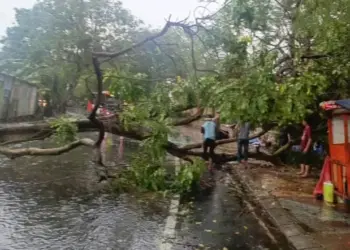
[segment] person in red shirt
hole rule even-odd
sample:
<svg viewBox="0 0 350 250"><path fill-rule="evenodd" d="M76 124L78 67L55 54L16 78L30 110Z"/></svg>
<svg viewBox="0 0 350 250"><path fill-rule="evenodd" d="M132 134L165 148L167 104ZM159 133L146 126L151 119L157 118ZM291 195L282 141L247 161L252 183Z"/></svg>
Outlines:
<svg viewBox="0 0 350 250"><path fill-rule="evenodd" d="M299 175L304 178L308 177L310 169L310 165L312 158L312 154L311 156L312 150L312 143L311 128L306 120L302 120L304 121L302 123L304 127L303 132L301 139L301 142L300 147L302 156L301 157L300 166L300 170Z"/></svg>

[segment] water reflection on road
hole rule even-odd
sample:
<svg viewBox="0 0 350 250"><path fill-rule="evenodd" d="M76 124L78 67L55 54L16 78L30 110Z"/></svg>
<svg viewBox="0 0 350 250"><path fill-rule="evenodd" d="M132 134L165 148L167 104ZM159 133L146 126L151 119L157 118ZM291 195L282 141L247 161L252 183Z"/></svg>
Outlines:
<svg viewBox="0 0 350 250"><path fill-rule="evenodd" d="M192 218L177 216L176 232L173 239L164 239L165 226L169 213L169 200L151 197L136 197L130 194L114 196L101 191L91 158L91 149L82 147L63 155L55 157L21 157L12 161L0 155L0 250L8 250L23 249L30 250L53 249L81 249L152 250L159 249L160 243L165 240L170 240L173 250L182 249L197 249L203 244L221 249L232 246L239 246L243 249L263 249L272 245L268 238L253 217L248 214L233 220L242 209L239 199L234 198L236 194L228 195L226 186L218 185L209 196L203 197L194 203L197 210ZM233 233L241 232L245 225L249 229L249 235L254 235L258 240L252 240L248 237L238 237ZM29 145L45 146L48 142L36 142ZM205 230L209 229L220 234L211 234ZM118 152L118 144L111 151ZM195 223L197 221L203 223L201 227ZM126 146L126 152L133 150ZM246 241L252 242L247 246Z"/></svg>
<svg viewBox="0 0 350 250"><path fill-rule="evenodd" d="M156 249L158 236L163 229L166 215L167 201L159 201L151 207L143 205L142 200L130 195L125 195L114 197L99 192L96 175L91 162L91 150L86 148L80 148L59 157L25 157L11 161L3 157L0 158L1 169L0 182L0 249L26 249L30 250L47 249L146 249Z"/></svg>

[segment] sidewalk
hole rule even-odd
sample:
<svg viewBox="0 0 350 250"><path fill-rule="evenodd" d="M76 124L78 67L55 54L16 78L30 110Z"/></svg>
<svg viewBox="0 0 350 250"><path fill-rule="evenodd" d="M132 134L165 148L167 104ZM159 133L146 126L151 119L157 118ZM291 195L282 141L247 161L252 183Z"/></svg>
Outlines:
<svg viewBox="0 0 350 250"><path fill-rule="evenodd" d="M231 164L232 170L240 177L242 181L255 196L260 205L265 209L275 223L293 245L298 249L316 249L339 250L350 249L350 214L344 213L341 207L330 207L321 201L316 201L312 194L317 181L317 172L313 178L305 179L300 178L295 174L298 170L291 167L264 167L259 164L250 164L247 168L240 164Z"/></svg>
<svg viewBox="0 0 350 250"><path fill-rule="evenodd" d="M245 185L248 190L255 196L258 202L269 215L274 223L284 234L292 245L298 250L307 249L350 250L350 214L343 213L341 207L335 208L324 205L322 201L316 201L313 196L313 191L318 179L319 173L313 173L313 178L302 179L297 176L298 169L291 167L273 166L269 165L265 162L250 160L250 164L248 168L242 165L235 163L230 163L230 168L234 171ZM196 122L189 126L183 127L180 132L196 141L201 141L201 135L199 129L201 122ZM217 152L224 152L231 153L236 152L236 143L223 145L216 148Z"/></svg>

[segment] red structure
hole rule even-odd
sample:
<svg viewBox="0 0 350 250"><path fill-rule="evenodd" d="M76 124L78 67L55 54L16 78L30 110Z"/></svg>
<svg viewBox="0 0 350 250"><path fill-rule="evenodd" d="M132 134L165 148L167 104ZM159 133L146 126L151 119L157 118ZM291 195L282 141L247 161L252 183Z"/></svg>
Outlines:
<svg viewBox="0 0 350 250"><path fill-rule="evenodd" d="M345 100L331 101L321 103L320 107L326 111L328 115L328 130L329 152L329 156L325 161L329 161L330 169L330 179L334 186L335 195L339 198L346 201L350 199L350 128L350 99Z"/></svg>

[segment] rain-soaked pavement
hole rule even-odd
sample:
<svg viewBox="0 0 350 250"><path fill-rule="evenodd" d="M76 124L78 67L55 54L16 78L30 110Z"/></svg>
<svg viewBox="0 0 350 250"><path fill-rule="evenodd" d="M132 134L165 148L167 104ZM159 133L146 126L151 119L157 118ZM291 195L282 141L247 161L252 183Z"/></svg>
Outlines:
<svg viewBox="0 0 350 250"><path fill-rule="evenodd" d="M179 219L178 231L174 243L174 250L187 249L197 249L199 245L202 249L290 249L284 238L270 223L259 208L253 206L250 199L247 195L235 176L230 175L224 172L217 172L215 175L215 188L210 192L197 195L193 201L184 206L185 210L183 218Z"/></svg>
<svg viewBox="0 0 350 250"><path fill-rule="evenodd" d="M250 176L258 186L261 186L262 190L271 194L277 199L279 203L291 216L297 225L299 225L304 231L327 249L332 250L337 250L350 249L350 213L342 203L335 204L328 204L322 201L316 200L313 195L313 191L318 180L319 175L319 171L313 169L312 177L306 179L298 178L296 172L299 170L289 166L283 167L271 167L251 166L248 170L244 170L245 174Z"/></svg>
<svg viewBox="0 0 350 250"><path fill-rule="evenodd" d="M69 153L56 157L25 157L14 160L10 160L4 157L0 157L1 168L0 183L0 250L27 249L25 250L55 249L128 249L132 250L161 249L245 249L289 249L282 237L275 236L279 233L273 233L276 242L267 235L266 230L251 212L246 209L245 198L224 178L225 174L217 174L216 185L212 191L194 198L191 202L182 202L177 214L172 215L176 220L174 232L171 238L163 236L169 221L170 200L152 196L143 197L126 194L114 196L101 191L93 166L90 149L84 148L79 148ZM169 241L168 246L164 248L164 241ZM43 142L31 144L40 146Z"/></svg>

